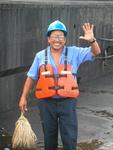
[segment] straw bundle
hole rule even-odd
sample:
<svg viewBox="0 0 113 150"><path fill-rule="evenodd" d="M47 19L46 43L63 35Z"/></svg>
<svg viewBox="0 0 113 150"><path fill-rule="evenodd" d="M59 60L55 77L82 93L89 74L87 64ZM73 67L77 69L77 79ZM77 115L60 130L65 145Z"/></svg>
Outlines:
<svg viewBox="0 0 113 150"><path fill-rule="evenodd" d="M22 148L31 149L35 149L37 146L37 138L35 134L32 129L30 124L26 117L25 117L23 113L21 113L21 115L18 120L17 120L15 124L15 128L12 138L12 148Z"/></svg>

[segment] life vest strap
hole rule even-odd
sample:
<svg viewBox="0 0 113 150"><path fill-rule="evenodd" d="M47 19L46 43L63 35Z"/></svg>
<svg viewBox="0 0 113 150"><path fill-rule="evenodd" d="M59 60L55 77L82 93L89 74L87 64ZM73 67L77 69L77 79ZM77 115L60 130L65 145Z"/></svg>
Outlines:
<svg viewBox="0 0 113 150"><path fill-rule="evenodd" d="M72 90L80 89L78 87L72 87Z"/></svg>
<svg viewBox="0 0 113 150"><path fill-rule="evenodd" d="M43 89L39 88L34 89L37 91L41 91Z"/></svg>
<svg viewBox="0 0 113 150"><path fill-rule="evenodd" d="M63 89L65 87L61 86L51 86L53 87L49 87L49 89L60 90L58 89Z"/></svg>
<svg viewBox="0 0 113 150"><path fill-rule="evenodd" d="M64 86L51 86L53 87L49 87L49 89L59 90L60 89L64 89ZM80 89L78 87L72 87L72 90Z"/></svg>
<svg viewBox="0 0 113 150"><path fill-rule="evenodd" d="M51 77L55 78L66 77L68 75L64 74L53 74L51 75L45 75L45 78L51 78Z"/></svg>
<svg viewBox="0 0 113 150"><path fill-rule="evenodd" d="M47 48L45 51L45 64L44 67L46 72L47 70L47 68L46 67L48 63L48 59L47 52Z"/></svg>

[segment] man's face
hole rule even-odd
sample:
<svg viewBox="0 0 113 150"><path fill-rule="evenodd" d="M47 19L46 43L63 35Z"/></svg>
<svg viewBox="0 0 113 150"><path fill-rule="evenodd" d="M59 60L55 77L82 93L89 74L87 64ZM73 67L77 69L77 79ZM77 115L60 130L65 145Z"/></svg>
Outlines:
<svg viewBox="0 0 113 150"><path fill-rule="evenodd" d="M55 31L52 31L49 37L48 38L48 42L50 45L51 49L55 51L62 50L63 46L64 47L66 40L66 39L63 32L61 31L57 31L59 30Z"/></svg>

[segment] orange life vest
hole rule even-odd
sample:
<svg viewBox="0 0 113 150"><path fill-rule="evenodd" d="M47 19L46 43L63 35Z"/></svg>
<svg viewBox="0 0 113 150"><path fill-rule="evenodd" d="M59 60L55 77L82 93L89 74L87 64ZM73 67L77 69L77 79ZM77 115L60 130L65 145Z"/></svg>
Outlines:
<svg viewBox="0 0 113 150"><path fill-rule="evenodd" d="M54 69L51 65L47 64L46 66L46 70L45 71L45 67L43 64L40 68L40 76L38 81L36 85L36 87L35 96L40 99L42 98L51 97L54 95L56 95L56 90L55 90L52 88L50 88L55 86L55 82L53 77Z"/></svg>
<svg viewBox="0 0 113 150"><path fill-rule="evenodd" d="M74 78L73 74L72 73L71 65L69 64L67 64L67 49L66 47L65 59L64 64L60 64L58 67L58 74L54 74L54 67L49 64L47 64L47 60L46 58L45 64L40 67L40 75L38 81L36 85L36 89L35 94L36 98L41 99L42 99L55 96L57 95L63 97L70 97L75 98L79 96L79 91L77 82ZM47 59L47 53L46 51L45 56Z"/></svg>

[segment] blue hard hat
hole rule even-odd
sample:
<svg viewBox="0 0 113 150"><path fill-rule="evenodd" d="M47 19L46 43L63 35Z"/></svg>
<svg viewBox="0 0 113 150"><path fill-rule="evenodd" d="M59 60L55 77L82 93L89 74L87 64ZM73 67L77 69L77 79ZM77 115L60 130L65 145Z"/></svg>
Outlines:
<svg viewBox="0 0 113 150"><path fill-rule="evenodd" d="M67 31L66 27L63 23L58 20L57 20L53 22L49 25L47 32L47 36L49 36L52 31L59 30L63 32L64 32L65 37L67 35Z"/></svg>

